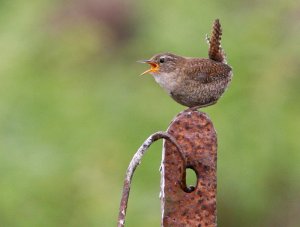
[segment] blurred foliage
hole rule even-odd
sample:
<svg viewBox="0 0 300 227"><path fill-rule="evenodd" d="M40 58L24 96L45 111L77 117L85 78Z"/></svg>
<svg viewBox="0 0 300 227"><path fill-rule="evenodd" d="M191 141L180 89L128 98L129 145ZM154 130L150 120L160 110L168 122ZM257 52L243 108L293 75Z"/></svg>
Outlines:
<svg viewBox="0 0 300 227"><path fill-rule="evenodd" d="M0 24L1 28L0 45L0 202L0 226L115 226L124 174L132 155L148 135L159 130L165 130L173 117L184 108L170 99L150 76L138 77L146 66L136 64L135 60L147 58L158 52L168 51L187 56L207 56L207 46L204 40L205 34L210 32L212 21L219 17L223 27L223 46L228 56L228 61L234 70L234 78L231 87L217 105L204 109L210 116L218 133L218 226L252 226L292 227L299 226L300 198L300 144L298 140L300 133L300 107L299 103L300 68L299 64L300 50L300 2L292 0L232 1L128 1L117 0L31 1L12 0L1 2ZM158 171L161 155L161 142L153 146L136 173L129 204L127 226L159 226L160 220L159 184L160 176Z"/></svg>

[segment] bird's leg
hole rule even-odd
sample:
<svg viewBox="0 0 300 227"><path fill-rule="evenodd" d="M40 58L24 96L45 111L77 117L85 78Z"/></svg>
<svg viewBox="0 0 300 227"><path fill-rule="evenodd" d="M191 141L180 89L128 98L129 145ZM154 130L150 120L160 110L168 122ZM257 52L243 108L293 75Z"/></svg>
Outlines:
<svg viewBox="0 0 300 227"><path fill-rule="evenodd" d="M200 108L208 107L209 106L213 105L217 103L217 100L216 100L209 102L209 103L197 106L191 107L185 110L186 112L195 111L196 111Z"/></svg>

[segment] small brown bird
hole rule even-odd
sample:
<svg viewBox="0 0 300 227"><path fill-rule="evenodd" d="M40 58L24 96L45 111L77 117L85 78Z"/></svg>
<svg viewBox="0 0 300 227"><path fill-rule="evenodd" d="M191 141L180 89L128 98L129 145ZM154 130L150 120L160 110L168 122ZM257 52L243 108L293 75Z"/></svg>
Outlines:
<svg viewBox="0 0 300 227"><path fill-rule="evenodd" d="M225 54L221 47L220 43L222 34L221 27L218 19L214 21L211 39L207 38L209 45L209 59L203 58L198 58L184 57L169 53L163 53L155 55L150 60L143 60L137 62L150 64L151 68L143 73L141 74L150 73L159 85L166 90L171 97L177 102L192 109L196 109L215 104L227 88L233 75L231 67L227 64Z"/></svg>

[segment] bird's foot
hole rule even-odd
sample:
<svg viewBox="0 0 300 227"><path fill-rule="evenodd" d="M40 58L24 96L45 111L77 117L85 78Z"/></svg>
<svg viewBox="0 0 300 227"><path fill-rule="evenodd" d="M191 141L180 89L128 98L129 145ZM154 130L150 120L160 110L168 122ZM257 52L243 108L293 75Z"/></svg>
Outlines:
<svg viewBox="0 0 300 227"><path fill-rule="evenodd" d="M197 111L198 109L206 107L213 105L217 103L217 100L213 101L209 103L205 104L192 107L190 107L183 112L186 112Z"/></svg>

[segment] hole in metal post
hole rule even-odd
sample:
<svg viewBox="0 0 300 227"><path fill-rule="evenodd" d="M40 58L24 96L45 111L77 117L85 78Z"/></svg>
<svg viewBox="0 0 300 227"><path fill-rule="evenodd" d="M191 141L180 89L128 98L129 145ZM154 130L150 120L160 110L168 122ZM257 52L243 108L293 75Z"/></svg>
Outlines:
<svg viewBox="0 0 300 227"><path fill-rule="evenodd" d="M197 186L197 182L198 180L197 175L194 169L189 167L187 168L186 169L186 178L187 192L189 193L195 190L196 186Z"/></svg>

